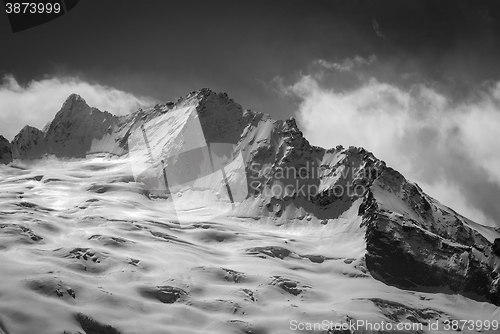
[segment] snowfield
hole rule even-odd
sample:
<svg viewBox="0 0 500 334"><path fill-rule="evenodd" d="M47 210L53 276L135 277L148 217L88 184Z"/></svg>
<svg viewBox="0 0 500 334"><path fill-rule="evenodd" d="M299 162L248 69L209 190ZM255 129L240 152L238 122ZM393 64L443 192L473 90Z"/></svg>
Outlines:
<svg viewBox="0 0 500 334"><path fill-rule="evenodd" d="M0 334L125 333L335 333L324 329L306 330L307 326L327 321L334 324L362 321L378 324L420 323L426 333L428 324L439 321L440 330L431 333L444 333L445 320L500 320L500 308L488 302L478 302L454 293L419 292L392 287L373 278L366 268L364 232L358 210L361 199L338 218L324 225L317 221L276 225L267 220L227 216L199 223L178 225L175 220L176 214L165 199L150 199L139 184L134 182L127 158L95 157L85 159L66 159L48 158L32 161L16 161L9 166L0 165ZM390 333L421 333L417 330L390 331ZM371 332L360 327L356 333ZM478 333L465 329L464 333Z"/></svg>

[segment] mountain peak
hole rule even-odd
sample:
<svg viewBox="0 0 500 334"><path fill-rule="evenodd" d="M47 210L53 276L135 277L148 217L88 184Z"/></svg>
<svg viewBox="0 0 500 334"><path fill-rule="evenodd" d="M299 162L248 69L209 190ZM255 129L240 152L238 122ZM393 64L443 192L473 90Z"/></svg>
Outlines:
<svg viewBox="0 0 500 334"><path fill-rule="evenodd" d="M79 94L73 93L66 99L65 103L77 101L82 101L86 103L86 102Z"/></svg>
<svg viewBox="0 0 500 334"><path fill-rule="evenodd" d="M40 131L39 129L30 125L26 125L21 129L20 134L21 132L32 131L36 131L36 130Z"/></svg>
<svg viewBox="0 0 500 334"><path fill-rule="evenodd" d="M224 92L217 93L210 89L205 87L198 90L191 91L190 93L185 96L179 98L176 103L177 107L182 107L192 105L203 105L207 103L215 103L223 105L231 104L236 105L241 109L241 106L233 101L233 99L229 98L228 94Z"/></svg>
<svg viewBox="0 0 500 334"><path fill-rule="evenodd" d="M11 146L8 140L1 135L0 136L0 163L8 164L8 163L12 162L12 155Z"/></svg>
<svg viewBox="0 0 500 334"><path fill-rule="evenodd" d="M74 93L73 93L66 99L62 106L60 111L59 112L56 116L56 118L61 116L61 113L87 111L91 109L84 99L79 95Z"/></svg>
<svg viewBox="0 0 500 334"><path fill-rule="evenodd" d="M102 112L95 108L91 108L81 96L77 94L71 94L65 101L53 120L44 127L43 131L31 126L25 126L16 136L12 142L12 152L14 158L35 158L40 157L47 153L59 156L84 156L90 149L94 140L99 140L109 132L118 121L119 118L107 112Z"/></svg>
<svg viewBox="0 0 500 334"><path fill-rule="evenodd" d="M11 143L12 147L12 153L14 158L27 158L31 156L42 156L44 152L44 144L43 146L44 135L43 131L39 130L39 129L32 126L27 125L21 129L21 130L15 137Z"/></svg>

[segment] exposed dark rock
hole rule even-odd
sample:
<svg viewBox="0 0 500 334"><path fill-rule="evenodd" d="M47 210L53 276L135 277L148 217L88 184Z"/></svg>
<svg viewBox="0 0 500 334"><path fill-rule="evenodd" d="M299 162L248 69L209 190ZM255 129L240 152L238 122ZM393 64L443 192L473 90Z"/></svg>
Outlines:
<svg viewBox="0 0 500 334"><path fill-rule="evenodd" d="M493 254L483 254L473 247L461 244L454 240L445 239L410 222L401 223L382 213L372 213L364 222L367 226L366 238L367 248L366 261L367 267L374 277L388 284L419 291L435 291L457 293L479 301L488 301L496 305L500 305L499 275L482 257L490 258L497 256Z"/></svg>
<svg viewBox="0 0 500 334"><path fill-rule="evenodd" d="M18 241L25 243L32 244L39 241L43 240L43 238L34 233L31 229L18 224L0 224L0 228L2 232L10 235L18 235L22 237ZM0 214L5 214L5 212L0 212Z"/></svg>
<svg viewBox="0 0 500 334"><path fill-rule="evenodd" d="M27 125L17 134L12 142L12 150L14 158L24 159L25 158L37 158L43 156L47 151L46 146L44 140L44 132L34 127Z"/></svg>
<svg viewBox="0 0 500 334"><path fill-rule="evenodd" d="M98 322L92 318L81 313L77 313L75 316L76 319L80 324L82 328L86 334L120 334L120 332L115 328L109 325L102 324Z"/></svg>
<svg viewBox="0 0 500 334"><path fill-rule="evenodd" d="M430 308L425 308L421 309L408 306L404 304L392 301L376 298L368 299L373 302L375 306L377 306L388 320L396 323L407 322L418 323L427 326L431 320L438 319L445 314L441 311Z"/></svg>
<svg viewBox="0 0 500 334"><path fill-rule="evenodd" d="M12 150L12 149L11 145L7 139L0 135L0 163L7 164L13 161Z"/></svg>
<svg viewBox="0 0 500 334"><path fill-rule="evenodd" d="M258 253L264 254L271 257L276 258L284 259L284 258L289 256L292 253L287 249L282 247L276 246L269 246L265 247L258 247L247 249L248 254L260 254Z"/></svg>
<svg viewBox="0 0 500 334"><path fill-rule="evenodd" d="M225 280L234 282L235 283L241 283L245 278L245 274L234 270L225 268L221 268L224 272L225 273L224 276Z"/></svg>
<svg viewBox="0 0 500 334"><path fill-rule="evenodd" d="M139 293L145 298L157 300L163 303L172 304L182 297L187 296L187 292L179 288L171 286L159 286L155 288L151 287L143 287L139 289Z"/></svg>
<svg viewBox="0 0 500 334"><path fill-rule="evenodd" d="M172 235L156 231L150 231L151 234L156 237L163 241L170 242L174 242L182 244L191 245L193 244L189 242L178 238Z"/></svg>
<svg viewBox="0 0 500 334"><path fill-rule="evenodd" d="M325 257L321 255L305 255L301 257L308 258L311 262L316 263L323 263L325 261Z"/></svg>
<svg viewBox="0 0 500 334"><path fill-rule="evenodd" d="M494 241L493 245L492 243L492 249L493 253L499 257L500 257L500 238L496 238Z"/></svg>
<svg viewBox="0 0 500 334"><path fill-rule="evenodd" d="M250 300L253 302L257 302L256 301L255 295L253 291L249 289L242 289L242 290L249 299Z"/></svg>
<svg viewBox="0 0 500 334"><path fill-rule="evenodd" d="M302 293L305 286L301 286L299 282L279 276L273 276L273 280L271 283L271 285L279 287L290 294L297 296Z"/></svg>

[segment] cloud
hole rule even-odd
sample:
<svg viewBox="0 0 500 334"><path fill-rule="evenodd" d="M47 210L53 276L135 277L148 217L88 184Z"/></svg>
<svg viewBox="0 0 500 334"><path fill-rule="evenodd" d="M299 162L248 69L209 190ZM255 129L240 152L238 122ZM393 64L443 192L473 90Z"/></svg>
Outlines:
<svg viewBox="0 0 500 334"><path fill-rule="evenodd" d="M329 62L322 59L316 60L312 63L322 67L326 69L335 70L341 72L347 72L352 71L356 68L364 66L368 66L377 60L375 55L371 55L369 58L365 58L358 56L353 57L355 58L347 58L343 61L339 63L337 62Z"/></svg>
<svg viewBox="0 0 500 334"><path fill-rule="evenodd" d="M382 38L386 38L384 34L381 31L378 23L376 19L374 18L372 22L372 25L374 30L377 35L378 36Z"/></svg>
<svg viewBox="0 0 500 334"><path fill-rule="evenodd" d="M336 90L328 87L318 79L317 73L304 74L292 84L280 86L281 90L300 99L300 104L296 114L299 123L306 137L315 145L333 147L339 144L365 147L411 180L418 183L429 194L464 215L485 225L500 226L500 208L497 203L500 196L500 130L500 82L491 85L476 96L458 103L445 96L428 84L417 84L405 89L370 78L357 87L349 90ZM276 78L275 83L284 83Z"/></svg>
<svg viewBox="0 0 500 334"><path fill-rule="evenodd" d="M123 115L140 108L153 105L158 102L150 97L138 96L111 87L83 81L77 77L52 77L39 80L34 80L23 86L11 75L5 75L0 86L0 134L10 140L26 125L31 125L41 129L55 116L68 96L74 93L81 95L91 107L95 107L101 110L106 110L116 115Z"/></svg>

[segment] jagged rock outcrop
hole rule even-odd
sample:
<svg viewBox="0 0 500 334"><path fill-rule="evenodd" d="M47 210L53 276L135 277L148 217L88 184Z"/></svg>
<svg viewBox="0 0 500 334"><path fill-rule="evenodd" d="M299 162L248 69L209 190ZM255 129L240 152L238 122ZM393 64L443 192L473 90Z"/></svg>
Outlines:
<svg viewBox="0 0 500 334"><path fill-rule="evenodd" d="M366 265L374 277L388 284L419 291L436 291L461 294L475 300L491 302L496 305L500 305L500 258L495 252L495 244L473 228L476 224L459 215L428 196L416 185L410 183L402 175L390 168L386 168L370 187L370 195L366 196L360 210L366 230ZM495 235L493 228L489 228L491 235Z"/></svg>
<svg viewBox="0 0 500 334"><path fill-rule="evenodd" d="M12 142L12 152L14 157L22 159L40 157L47 152L47 149L44 140L44 132L34 127L27 125L16 135Z"/></svg>
<svg viewBox="0 0 500 334"><path fill-rule="evenodd" d="M73 157L95 152L108 152L120 155L127 153L128 141L134 129L170 111L188 106L195 106L207 142L234 144L234 152L241 152L245 165L248 197L231 213L239 217L252 217L279 225L292 222L334 224L336 219L352 208L356 208L365 237L367 268L374 277L390 285L416 290L438 290L442 292L459 293L477 300L484 300L500 306L500 231L479 225L467 219L428 196L416 185L362 148L338 146L328 150L311 145L304 136L293 119L273 120L269 115L244 109L225 94L204 89L191 93L174 103L170 102L147 110L140 110L127 116L117 117L90 107L77 95L70 96L49 126L42 131L27 126L13 141L14 156L31 158L45 153Z"/></svg>
<svg viewBox="0 0 500 334"><path fill-rule="evenodd" d="M8 164L8 163L12 162L12 149L10 144L8 140L2 136L0 134L0 163Z"/></svg>

